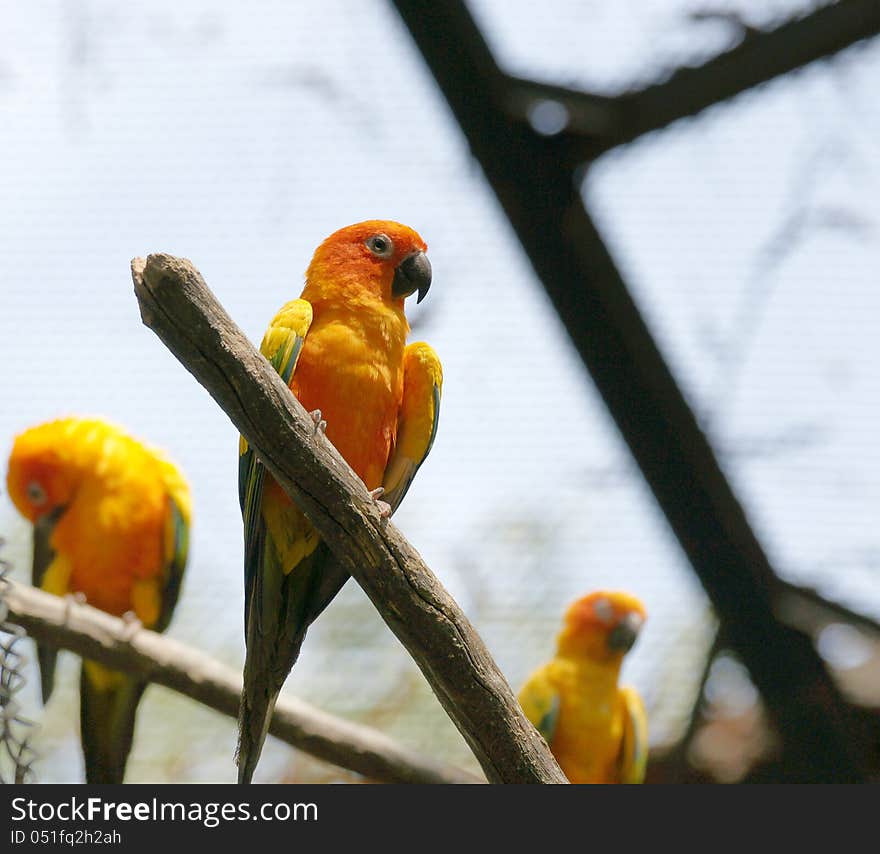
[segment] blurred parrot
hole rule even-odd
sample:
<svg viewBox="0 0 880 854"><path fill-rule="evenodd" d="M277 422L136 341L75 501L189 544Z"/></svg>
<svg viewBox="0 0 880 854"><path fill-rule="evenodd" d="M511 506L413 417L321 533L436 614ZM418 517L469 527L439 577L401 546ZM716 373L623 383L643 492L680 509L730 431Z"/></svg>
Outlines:
<svg viewBox="0 0 880 854"><path fill-rule="evenodd" d="M409 327L404 311L404 300L415 292L422 301L432 281L424 240L412 228L390 221L367 221L335 231L316 250L306 273L302 297L283 305L266 332L260 349L328 438L372 493L385 517L396 510L432 446L437 428L442 380L441 364L432 348L423 342L405 345ZM240 442L239 491L244 527L245 555L245 623L246 655L237 754L240 784L250 782L261 752L277 696L298 655L307 629L349 578L304 515L263 467L243 437Z"/></svg>
<svg viewBox="0 0 880 854"><path fill-rule="evenodd" d="M8 463L7 490L18 511L33 524L33 585L60 596L75 595L97 608L159 632L167 627L178 598L187 557L191 506L189 487L178 469L155 450L146 447L116 427L97 419L65 418L33 427L16 437ZM80 681L80 725L87 783L122 783L132 742L138 703L148 682L142 678L110 669L92 660L83 660ZM37 644L43 703L47 702L52 692L57 650Z"/></svg>
<svg viewBox="0 0 880 854"><path fill-rule="evenodd" d="M556 657L533 673L520 691L519 701L527 717L543 735L561 768L571 783L642 783L645 775L648 745L646 714L641 699L633 688L618 687L619 672L625 654L634 644L645 617L644 608L636 598L622 592L596 592L574 602L566 612L562 632L558 635Z"/></svg>

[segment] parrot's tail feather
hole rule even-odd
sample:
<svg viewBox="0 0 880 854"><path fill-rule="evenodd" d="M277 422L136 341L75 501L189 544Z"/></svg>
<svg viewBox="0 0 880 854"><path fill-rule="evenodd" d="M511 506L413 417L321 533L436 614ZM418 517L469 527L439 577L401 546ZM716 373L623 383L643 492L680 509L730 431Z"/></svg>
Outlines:
<svg viewBox="0 0 880 854"><path fill-rule="evenodd" d="M278 571L279 561L271 551L260 572L255 575L255 585L251 597L252 606L248 611L247 652L244 670L244 682L239 717L239 739L236 755L239 771L239 782L249 783L258 763L279 691L297 659L308 628L335 596L348 579L348 574L331 556L324 542L286 574Z"/></svg>
<svg viewBox="0 0 880 854"><path fill-rule="evenodd" d="M44 705L48 702L52 693L54 685L54 677L58 652L55 648L46 646L42 644L37 644L37 655L40 673L42 701Z"/></svg>
<svg viewBox="0 0 880 854"><path fill-rule="evenodd" d="M235 759L238 766L238 784L250 784L258 763L269 727L279 691L272 694L262 693L255 698L248 698L243 695L239 715L239 738L236 750Z"/></svg>
<svg viewBox="0 0 880 854"><path fill-rule="evenodd" d="M137 708L147 683L118 671L114 671L90 661L83 661L80 684L81 715L81 733L87 783L122 783L129 753L132 745Z"/></svg>

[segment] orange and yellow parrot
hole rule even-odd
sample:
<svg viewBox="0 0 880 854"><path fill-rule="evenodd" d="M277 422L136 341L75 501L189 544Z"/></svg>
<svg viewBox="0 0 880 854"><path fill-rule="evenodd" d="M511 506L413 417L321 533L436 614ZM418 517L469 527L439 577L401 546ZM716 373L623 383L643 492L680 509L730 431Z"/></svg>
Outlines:
<svg viewBox="0 0 880 854"><path fill-rule="evenodd" d="M644 608L636 598L622 592L596 592L574 602L566 612L562 632L558 635L556 656L532 674L521 689L519 701L527 717L543 735L561 768L571 783L641 783L645 775L648 745L646 715L641 699L633 688L618 687L618 678L624 655L633 645L645 618Z"/></svg>
<svg viewBox="0 0 880 854"><path fill-rule="evenodd" d="M191 506L189 488L179 470L156 451L141 444L116 427L97 419L65 418L34 427L17 436L8 463L7 489L18 510L33 524L33 585L60 596L77 595L93 606L116 616L134 617L145 627L161 632L167 627L179 594L187 556ZM121 783L132 743L137 707L147 681L84 659L80 684L80 724L87 783ZM47 702L52 691L57 650L39 644L38 651L43 702Z"/></svg>
<svg viewBox="0 0 880 854"><path fill-rule="evenodd" d="M390 221L366 221L336 231L318 247L307 270L302 297L285 304L271 322L260 349L325 434L380 503L383 516L395 511L431 448L437 428L442 380L441 365L433 349L424 343L405 344L409 328L404 311L405 298L417 292L420 303L432 282L424 240L410 227ZM239 487L245 538L245 620L246 654L237 757L240 782L249 782L257 765L277 696L297 657L307 629L348 579L310 523L256 458L244 439L240 440Z"/></svg>

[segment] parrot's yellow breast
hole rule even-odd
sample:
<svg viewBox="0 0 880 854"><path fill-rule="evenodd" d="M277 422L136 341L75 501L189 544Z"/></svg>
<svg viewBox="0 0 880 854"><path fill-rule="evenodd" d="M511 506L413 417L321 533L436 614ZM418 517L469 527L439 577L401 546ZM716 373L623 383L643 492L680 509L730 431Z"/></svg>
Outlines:
<svg viewBox="0 0 880 854"><path fill-rule="evenodd" d="M396 437L398 415L403 394L405 343L408 327L402 311L378 303L357 311L315 307L315 316L305 341L291 384L292 391L307 410L320 409L327 424L326 435L370 490L381 485L388 458Z"/></svg>
<svg viewBox="0 0 880 854"><path fill-rule="evenodd" d="M551 746L552 752L571 783L610 783L619 781L619 767L625 724L625 710L617 684L617 671L591 662L558 658L547 665L547 678L557 689L560 700L559 716Z"/></svg>

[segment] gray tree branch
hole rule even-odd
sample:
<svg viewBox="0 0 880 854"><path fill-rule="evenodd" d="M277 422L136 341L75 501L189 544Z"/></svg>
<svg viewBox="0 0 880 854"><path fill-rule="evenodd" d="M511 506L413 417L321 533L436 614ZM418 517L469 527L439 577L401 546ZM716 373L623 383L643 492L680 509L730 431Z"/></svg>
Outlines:
<svg viewBox="0 0 880 854"><path fill-rule="evenodd" d="M315 434L314 423L267 361L258 353L220 305L190 261L163 253L132 261L132 275L143 321L211 394L283 488L302 509L346 570L359 582L387 624L417 662L439 700L476 755L490 783L567 782L545 742L524 716L514 695L482 641L448 593L393 524L383 519L365 487L323 434Z"/></svg>
<svg viewBox="0 0 880 854"><path fill-rule="evenodd" d="M134 630L123 621L93 607L58 597L29 586L6 579L4 597L10 623L21 626L32 638L66 649L114 668L142 675L232 718L237 718L242 684L241 674L200 651L167 637L145 629ZM400 745L376 730L335 717L292 697L282 696L277 703L270 730L273 735L309 754L379 781L402 783L477 783L482 781L467 772L422 756Z"/></svg>

